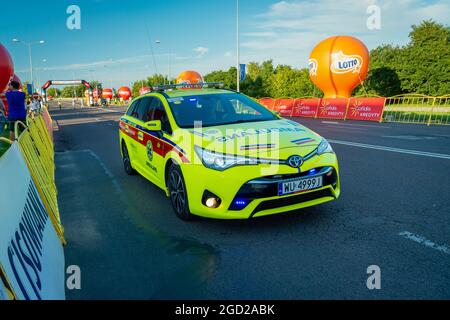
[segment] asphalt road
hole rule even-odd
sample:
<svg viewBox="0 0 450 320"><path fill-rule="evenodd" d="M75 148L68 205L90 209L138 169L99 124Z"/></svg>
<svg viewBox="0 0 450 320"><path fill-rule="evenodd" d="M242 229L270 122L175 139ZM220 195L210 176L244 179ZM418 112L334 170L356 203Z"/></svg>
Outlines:
<svg viewBox="0 0 450 320"><path fill-rule="evenodd" d="M82 290L67 291L68 299L415 299L450 299L450 127L353 122L300 119L302 123L331 140L339 160L341 171L342 195L339 200L318 206L284 214L246 221L227 221L200 219L189 223L180 221L172 211L169 201L162 192L140 176L130 177L124 173L119 151L117 120L124 111L124 107L113 107L106 110L87 108L74 110L68 105L60 111L51 107L51 112L58 125L55 134L56 159L60 209L68 243L66 250L66 265L79 265L82 273ZM366 285L367 267L378 265L381 271L381 290L369 290Z"/></svg>

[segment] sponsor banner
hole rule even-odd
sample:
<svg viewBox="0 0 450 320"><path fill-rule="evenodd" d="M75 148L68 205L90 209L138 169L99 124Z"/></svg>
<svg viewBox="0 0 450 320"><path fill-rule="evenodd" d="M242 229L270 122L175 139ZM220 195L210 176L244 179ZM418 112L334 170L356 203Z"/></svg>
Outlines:
<svg viewBox="0 0 450 320"><path fill-rule="evenodd" d="M318 118L341 119L345 119L348 100L347 98L322 98L319 105L318 114L317 113Z"/></svg>
<svg viewBox="0 0 450 320"><path fill-rule="evenodd" d="M266 107L267 108L271 110L274 110L274 108L276 100L272 98L263 98L259 100L259 103Z"/></svg>
<svg viewBox="0 0 450 320"><path fill-rule="evenodd" d="M346 118L352 120L360 120L375 121L379 122L381 119L385 102L385 98L351 98L350 100Z"/></svg>
<svg viewBox="0 0 450 320"><path fill-rule="evenodd" d="M277 99L275 103L275 107L274 110L278 112L281 116L291 116L293 111L295 99L289 98L280 98L282 99Z"/></svg>
<svg viewBox="0 0 450 320"><path fill-rule="evenodd" d="M0 263L17 298L30 300L45 299L56 300L65 299L65 291L64 254L61 242L55 230L30 174L16 141L0 159L0 170L2 177L0 184L1 221L0 226Z"/></svg>
<svg viewBox="0 0 450 320"><path fill-rule="evenodd" d="M306 98L304 99L296 99L294 105L294 107L293 116L300 117L316 117L318 109L320 102L321 99L317 98Z"/></svg>

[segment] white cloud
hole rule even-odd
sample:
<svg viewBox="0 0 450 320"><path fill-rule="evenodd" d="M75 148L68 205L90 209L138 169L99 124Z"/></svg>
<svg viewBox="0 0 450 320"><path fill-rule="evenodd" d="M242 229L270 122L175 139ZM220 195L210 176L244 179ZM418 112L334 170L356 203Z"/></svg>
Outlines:
<svg viewBox="0 0 450 320"><path fill-rule="evenodd" d="M230 51L226 51L228 52L225 52L224 56L228 58L231 57L232 57L232 52Z"/></svg>
<svg viewBox="0 0 450 320"><path fill-rule="evenodd" d="M197 57L200 58L204 56L205 54L209 52L209 48L204 47L200 46L193 49L193 51L197 53Z"/></svg>

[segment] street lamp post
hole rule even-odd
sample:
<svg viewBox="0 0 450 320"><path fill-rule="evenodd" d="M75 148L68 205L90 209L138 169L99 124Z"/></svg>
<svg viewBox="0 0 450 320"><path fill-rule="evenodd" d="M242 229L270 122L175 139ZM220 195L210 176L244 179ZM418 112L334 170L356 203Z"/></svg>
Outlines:
<svg viewBox="0 0 450 320"><path fill-rule="evenodd" d="M239 0L236 0L236 33L237 31L236 38L236 49L237 59L236 63L237 77L237 92L240 92L240 47L239 28L239 16L240 12L239 11Z"/></svg>
<svg viewBox="0 0 450 320"><path fill-rule="evenodd" d="M168 50L168 73L167 77L168 79L168 83L171 84L171 79L170 81L171 73L171 56L170 47ZM161 41L160 40L156 40L155 42L157 45L161 45ZM166 84L165 80L164 79L164 84Z"/></svg>
<svg viewBox="0 0 450 320"><path fill-rule="evenodd" d="M32 87L34 87L33 72L32 52L32 45L37 44L43 44L46 42L43 40L32 42L24 42L16 38L15 38L11 40L14 43L21 43L27 46L28 48L29 57L30 71L30 80Z"/></svg>

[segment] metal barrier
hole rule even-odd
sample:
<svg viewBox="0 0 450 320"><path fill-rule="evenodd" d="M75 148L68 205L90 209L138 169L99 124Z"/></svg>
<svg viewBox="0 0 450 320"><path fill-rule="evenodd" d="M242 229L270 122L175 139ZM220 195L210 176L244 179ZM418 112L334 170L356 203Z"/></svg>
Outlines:
<svg viewBox="0 0 450 320"><path fill-rule="evenodd" d="M55 181L55 171L53 141L51 139L44 120L42 114L38 114L34 119L27 118L28 126L20 122L16 122L15 127L15 133L22 153L29 169L32 178L35 184L41 198L48 212L57 233L63 245L67 245L64 236L64 229L61 223L57 199L57 191ZM24 131L19 135L19 127L23 127Z"/></svg>
<svg viewBox="0 0 450 320"><path fill-rule="evenodd" d="M425 124L429 125L433 124L446 125L450 124L450 95L439 97L433 97L417 94L406 94L387 98L386 99L382 121L385 122L413 123L418 124Z"/></svg>

